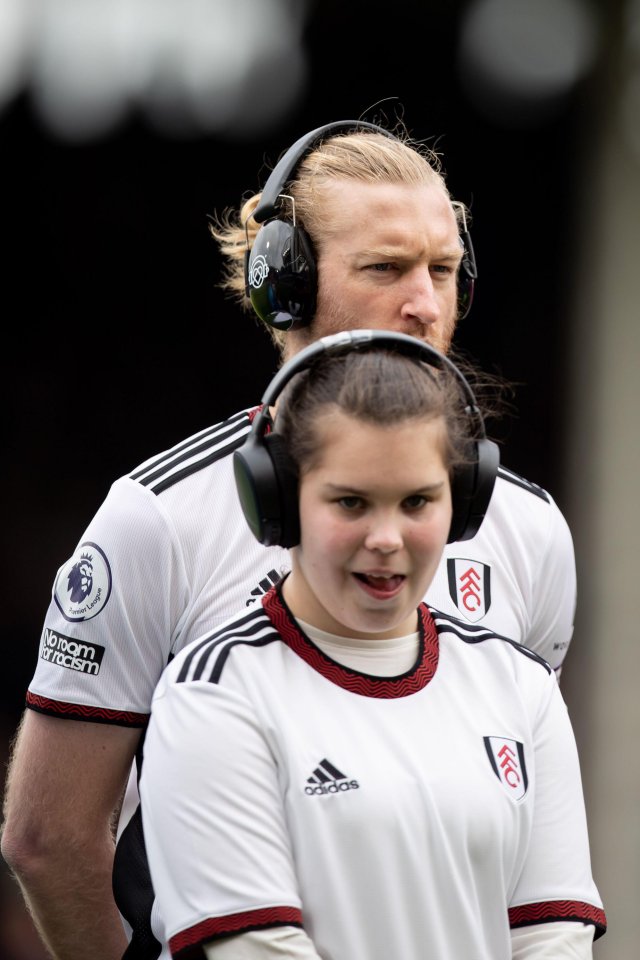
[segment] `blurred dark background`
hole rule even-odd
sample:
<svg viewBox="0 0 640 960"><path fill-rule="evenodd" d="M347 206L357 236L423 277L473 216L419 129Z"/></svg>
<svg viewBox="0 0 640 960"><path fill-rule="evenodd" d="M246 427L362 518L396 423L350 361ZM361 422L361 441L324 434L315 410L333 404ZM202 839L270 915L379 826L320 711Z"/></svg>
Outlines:
<svg viewBox="0 0 640 960"><path fill-rule="evenodd" d="M336 119L360 118L391 124L402 117L412 135L439 150L452 196L470 205L479 276L473 309L458 329L457 347L514 384L515 416L495 426L505 464L548 489L565 511L569 510L567 479L563 466L571 327L569 319L578 283L576 256L589 160L615 67L624 24L622 0L603 5L582 0L476 0L469 2L345 0L236 2L244 16L232 21L232 4L211 4L214 46L212 63L238 49L254 64L237 88L226 87L211 97L217 109L206 112L206 90L193 103L171 89L172 76L192 84L206 57L194 47L183 75L167 51L153 63L148 50L135 81L120 84L121 102L103 89L74 105L84 75L54 74L74 49L92 77L92 35L83 21L71 46L56 46L41 23L31 37L0 111L0 212L4 246L3 457L3 663L0 703L7 740L19 719L55 572L68 556L114 479L154 453L258 398L278 365L268 335L224 297L218 286L220 262L206 219L259 189L284 148L308 130ZM38 960L35 946L21 954L13 943L7 960ZM188 6L162 0L162 10L181 7L183 27ZM265 16L278 35L269 40ZM241 69L232 61L220 75Z"/></svg>

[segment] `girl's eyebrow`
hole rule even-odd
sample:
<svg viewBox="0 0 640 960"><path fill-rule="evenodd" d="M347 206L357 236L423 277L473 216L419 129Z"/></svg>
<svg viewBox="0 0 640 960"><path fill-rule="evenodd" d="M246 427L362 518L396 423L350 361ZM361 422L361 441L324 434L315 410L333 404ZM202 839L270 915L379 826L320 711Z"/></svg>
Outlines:
<svg viewBox="0 0 640 960"><path fill-rule="evenodd" d="M361 489L352 485L336 484L328 482L323 485L327 491L336 494L343 494L347 493L358 496L365 496L371 491ZM431 493L438 491L444 486L444 481L438 481L432 484L425 484L417 488L412 488L408 491L412 494ZM407 495L406 491L403 496Z"/></svg>

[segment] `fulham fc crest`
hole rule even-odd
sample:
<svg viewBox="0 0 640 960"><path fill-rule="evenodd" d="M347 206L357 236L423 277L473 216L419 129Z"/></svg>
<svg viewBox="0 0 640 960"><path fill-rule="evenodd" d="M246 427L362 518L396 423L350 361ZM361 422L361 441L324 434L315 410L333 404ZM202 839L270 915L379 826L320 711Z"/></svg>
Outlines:
<svg viewBox="0 0 640 960"><path fill-rule="evenodd" d="M493 736L483 737L485 746L493 771L511 798L516 801L520 800L526 793L528 786L528 781L523 744L517 740Z"/></svg>
<svg viewBox="0 0 640 960"><path fill-rule="evenodd" d="M451 598L462 615L470 622L476 622L482 619L489 610L491 602L490 567L478 561L461 558L452 558L447 560L447 570L449 590Z"/></svg>

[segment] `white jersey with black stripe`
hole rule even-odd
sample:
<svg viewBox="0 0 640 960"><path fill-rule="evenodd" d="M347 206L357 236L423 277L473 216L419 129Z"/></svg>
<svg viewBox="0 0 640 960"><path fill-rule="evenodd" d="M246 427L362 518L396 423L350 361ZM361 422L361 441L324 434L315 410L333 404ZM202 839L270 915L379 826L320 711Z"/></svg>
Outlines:
<svg viewBox="0 0 640 960"><path fill-rule="evenodd" d="M254 604L289 567L288 552L278 547L264 547L254 539L241 512L233 474L233 452L245 439L257 408L248 409L186 440L116 481L79 541L72 557L58 570L43 629L37 665L27 696L28 707L54 715L134 726L145 724L155 684L168 660L189 641L209 632L236 610ZM575 562L571 535L562 513L547 492L501 467L487 516L474 539L449 545L426 599L437 608L478 627L486 627L528 646L559 670L571 639L576 598Z"/></svg>
<svg viewBox="0 0 640 960"><path fill-rule="evenodd" d="M448 545L426 599L436 608L459 618L468 624L488 628L523 644L544 658L559 675L572 638L576 604L576 573L573 540L566 519L548 491L501 466L489 509L479 531L473 539Z"/></svg>
<svg viewBox="0 0 640 960"><path fill-rule="evenodd" d="M153 930L166 956L178 956L218 937L281 925L304 926L320 957L358 960L511 957L510 927L571 920L595 925L598 937L607 923L592 875L578 760L567 712L550 667L534 653L481 627L469 626L421 605L419 653L409 671L396 677L374 676L337 664L304 634L274 587L258 609L237 617L180 653L164 674L157 689L145 744L141 788L146 843L157 900Z"/></svg>

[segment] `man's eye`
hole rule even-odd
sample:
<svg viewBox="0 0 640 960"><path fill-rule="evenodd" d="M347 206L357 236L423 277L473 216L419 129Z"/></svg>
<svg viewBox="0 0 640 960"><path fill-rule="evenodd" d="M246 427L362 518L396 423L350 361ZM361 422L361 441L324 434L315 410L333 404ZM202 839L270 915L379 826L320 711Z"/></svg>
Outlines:
<svg viewBox="0 0 640 960"><path fill-rule="evenodd" d="M393 269L394 265L389 262L382 262L368 265L368 269L377 272L387 272Z"/></svg>

